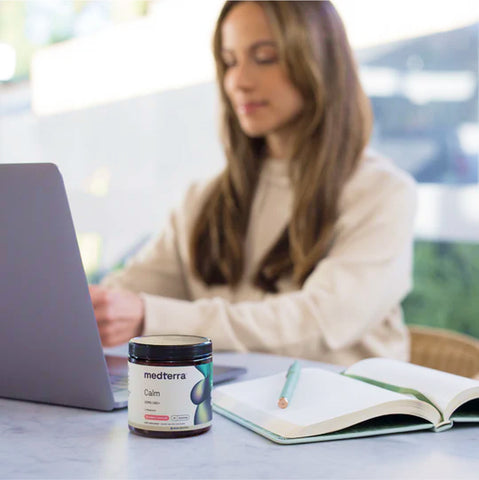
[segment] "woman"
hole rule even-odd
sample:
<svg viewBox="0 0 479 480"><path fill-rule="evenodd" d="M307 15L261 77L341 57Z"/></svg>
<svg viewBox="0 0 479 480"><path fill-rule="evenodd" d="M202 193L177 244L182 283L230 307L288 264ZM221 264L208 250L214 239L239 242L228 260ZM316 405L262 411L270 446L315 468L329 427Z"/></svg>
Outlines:
<svg viewBox="0 0 479 480"><path fill-rule="evenodd" d="M221 11L214 36L214 50L222 109L222 136L227 162L224 171L209 183L192 187L161 236L120 272L107 277L102 286L91 286L91 295L103 344L111 347L139 334L169 333L196 334L210 337L216 350L263 351L347 365L367 356L385 356L408 359L408 340L399 305L411 286L412 232L416 193L411 179L387 161L364 152L371 130L370 107L362 89L342 22L330 1L300 2L227 2Z"/></svg>

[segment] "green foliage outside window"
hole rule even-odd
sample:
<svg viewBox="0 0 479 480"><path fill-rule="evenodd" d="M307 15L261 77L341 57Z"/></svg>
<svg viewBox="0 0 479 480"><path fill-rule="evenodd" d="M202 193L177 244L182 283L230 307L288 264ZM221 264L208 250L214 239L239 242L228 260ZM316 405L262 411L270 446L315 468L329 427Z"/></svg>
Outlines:
<svg viewBox="0 0 479 480"><path fill-rule="evenodd" d="M414 286L413 290L403 303L405 318L407 323L418 324L445 328L468 334L479 339L479 245L473 244L417 241L415 245Z"/></svg>

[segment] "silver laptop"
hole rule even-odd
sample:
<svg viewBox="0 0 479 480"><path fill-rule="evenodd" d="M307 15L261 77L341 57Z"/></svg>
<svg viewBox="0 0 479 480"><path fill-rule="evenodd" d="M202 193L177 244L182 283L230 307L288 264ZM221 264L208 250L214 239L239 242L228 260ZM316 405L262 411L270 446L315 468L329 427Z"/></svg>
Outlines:
<svg viewBox="0 0 479 480"><path fill-rule="evenodd" d="M62 177L55 164L32 164L0 164L0 350L2 357L0 364L0 396L17 399L108 411L127 406L126 358L105 358L97 328ZM245 372L242 367L221 367L214 365L214 382L229 380ZM119 386L111 385L112 377Z"/></svg>

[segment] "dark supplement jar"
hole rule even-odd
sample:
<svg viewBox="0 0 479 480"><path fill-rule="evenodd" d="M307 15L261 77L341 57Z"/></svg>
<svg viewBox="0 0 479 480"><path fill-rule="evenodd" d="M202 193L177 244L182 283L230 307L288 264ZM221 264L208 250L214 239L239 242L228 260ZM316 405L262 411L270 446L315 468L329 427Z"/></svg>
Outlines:
<svg viewBox="0 0 479 480"><path fill-rule="evenodd" d="M128 416L129 429L135 433L152 437L167 437L172 438L189 436L204 433L211 428L212 417L211 394L213 377L212 348L211 340L205 337L180 335L137 336L129 341L128 383L129 387Z"/></svg>

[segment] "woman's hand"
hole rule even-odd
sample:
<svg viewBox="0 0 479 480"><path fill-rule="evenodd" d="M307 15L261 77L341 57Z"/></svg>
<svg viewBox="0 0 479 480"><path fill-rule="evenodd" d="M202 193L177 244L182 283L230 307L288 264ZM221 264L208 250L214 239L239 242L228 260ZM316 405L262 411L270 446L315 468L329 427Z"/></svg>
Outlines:
<svg viewBox="0 0 479 480"><path fill-rule="evenodd" d="M106 347L112 347L126 342L133 337L140 335L143 327L144 315L144 306L143 301L140 296L130 291L96 285L90 285L89 290L99 331L102 344Z"/></svg>

